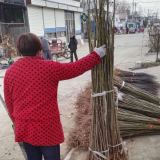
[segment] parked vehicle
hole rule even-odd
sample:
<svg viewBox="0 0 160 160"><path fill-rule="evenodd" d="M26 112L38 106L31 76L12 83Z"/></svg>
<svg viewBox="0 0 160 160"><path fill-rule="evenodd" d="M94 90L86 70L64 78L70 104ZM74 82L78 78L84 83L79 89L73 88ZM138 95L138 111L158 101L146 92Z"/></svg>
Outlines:
<svg viewBox="0 0 160 160"><path fill-rule="evenodd" d="M63 43L62 40L58 39L53 39L50 45L51 52L52 56L56 58L56 62L58 59L58 58L63 57L67 59L70 58L70 51L67 46L66 43Z"/></svg>
<svg viewBox="0 0 160 160"><path fill-rule="evenodd" d="M140 27L139 32L144 32L144 27Z"/></svg>
<svg viewBox="0 0 160 160"><path fill-rule="evenodd" d="M153 26L156 27L160 27L160 23L154 23Z"/></svg>
<svg viewBox="0 0 160 160"><path fill-rule="evenodd" d="M128 22L126 26L127 26L128 30L128 33L136 33L137 27L136 28L136 23Z"/></svg>

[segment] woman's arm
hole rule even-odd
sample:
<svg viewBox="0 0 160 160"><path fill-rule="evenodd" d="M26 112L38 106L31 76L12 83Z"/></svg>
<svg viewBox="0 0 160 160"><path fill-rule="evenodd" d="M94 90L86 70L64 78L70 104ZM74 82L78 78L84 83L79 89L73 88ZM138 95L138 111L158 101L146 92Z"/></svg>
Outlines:
<svg viewBox="0 0 160 160"><path fill-rule="evenodd" d="M58 78L58 80L63 80L70 79L76 77L93 68L93 67L101 62L100 56L95 52L92 52L92 53L85 57L73 63L56 63L56 69L57 67L56 71L57 75L56 75ZM55 67L54 65L53 67Z"/></svg>
<svg viewBox="0 0 160 160"><path fill-rule="evenodd" d="M7 77L8 77L7 73L4 78L4 97L6 105L8 112L9 115L12 121L14 122L13 113L13 106L12 97L11 88L11 84L9 84L9 81Z"/></svg>

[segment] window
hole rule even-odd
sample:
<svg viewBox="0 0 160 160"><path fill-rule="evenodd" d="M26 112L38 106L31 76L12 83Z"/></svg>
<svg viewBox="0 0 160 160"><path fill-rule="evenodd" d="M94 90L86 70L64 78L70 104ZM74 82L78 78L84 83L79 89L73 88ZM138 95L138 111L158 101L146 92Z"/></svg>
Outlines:
<svg viewBox="0 0 160 160"><path fill-rule="evenodd" d="M0 21L7 23L24 23L23 14L23 9L21 7L17 7L12 5L2 5L1 3L0 8Z"/></svg>
<svg viewBox="0 0 160 160"><path fill-rule="evenodd" d="M5 3L15 4L24 5L24 0L4 0L4 4Z"/></svg>

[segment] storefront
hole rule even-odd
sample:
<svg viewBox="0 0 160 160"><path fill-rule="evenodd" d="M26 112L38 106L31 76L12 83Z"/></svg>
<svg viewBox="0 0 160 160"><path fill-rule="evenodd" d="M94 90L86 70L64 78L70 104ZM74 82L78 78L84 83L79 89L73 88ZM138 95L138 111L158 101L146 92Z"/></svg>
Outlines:
<svg viewBox="0 0 160 160"><path fill-rule="evenodd" d="M49 39L51 39L55 38L60 39L63 41L69 41L69 40L72 35L76 35L79 39L80 38L81 32L81 22L80 17L82 10L82 8L80 8L80 2L74 1L69 0L63 3L59 1L44 1L46 2L38 0L33 0L29 3L27 3L28 15L30 31L38 35L39 36L45 36Z"/></svg>

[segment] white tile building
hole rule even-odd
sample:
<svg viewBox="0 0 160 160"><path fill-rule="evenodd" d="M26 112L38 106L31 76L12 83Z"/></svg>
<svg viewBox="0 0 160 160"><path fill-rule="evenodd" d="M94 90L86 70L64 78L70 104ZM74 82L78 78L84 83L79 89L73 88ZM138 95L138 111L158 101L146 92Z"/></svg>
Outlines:
<svg viewBox="0 0 160 160"><path fill-rule="evenodd" d="M61 39L65 41L69 40L70 36L74 34L75 34L77 38L80 38L81 32L81 23L80 16L82 11L84 11L80 7L80 0L27 0L28 19L29 23L30 32L32 32L38 35L38 36L42 36L46 35L50 38L56 38Z"/></svg>

